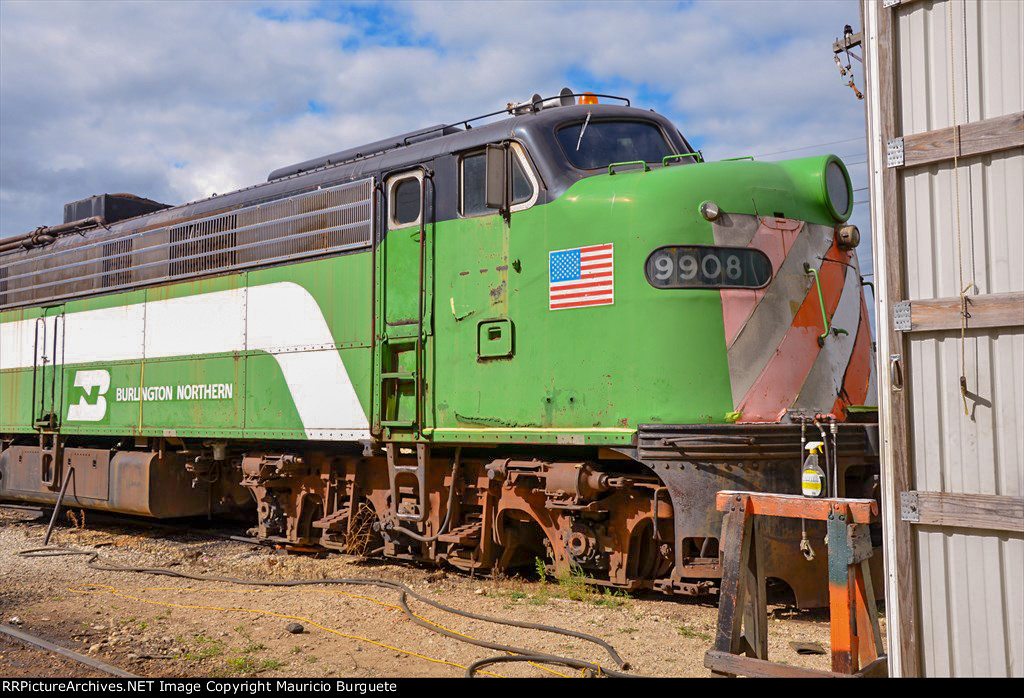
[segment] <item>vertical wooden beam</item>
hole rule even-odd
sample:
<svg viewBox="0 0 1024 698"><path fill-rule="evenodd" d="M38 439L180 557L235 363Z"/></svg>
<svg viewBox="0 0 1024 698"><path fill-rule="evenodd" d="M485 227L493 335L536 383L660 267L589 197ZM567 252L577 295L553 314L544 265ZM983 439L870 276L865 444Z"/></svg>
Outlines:
<svg viewBox="0 0 1024 698"><path fill-rule="evenodd" d="M847 523L844 508L838 507L830 514L827 524L828 544L828 572L830 623L830 638L832 661L832 671L844 674L852 674L857 671L858 646L855 628L854 601L855 584L850 574L851 551L847 531Z"/></svg>
<svg viewBox="0 0 1024 698"><path fill-rule="evenodd" d="M748 537L749 556L746 567L742 572L745 576L746 602L744 609L744 628L743 635L754 657L763 660L768 660L766 584L764 569L765 546L760 533L761 517L751 516L750 531Z"/></svg>
<svg viewBox="0 0 1024 698"><path fill-rule="evenodd" d="M722 550L722 576L720 584L719 607L715 645L715 650L731 654L739 654L742 647L742 629L746 591L752 520L746 496L737 494L733 498L730 508L726 511L723 521L721 538ZM719 675L731 675L716 672Z"/></svg>
<svg viewBox="0 0 1024 698"><path fill-rule="evenodd" d="M903 190L899 169L887 167L882 153L882 161L872 163L880 172L882 183L882 199L871 203L882 207L883 231L881 240L875 235L876 244L884 246L885 266L875 271L884 273L885 294L879 307L879 326L885 328L890 353L899 354L906 374L906 347L902 333L896 331L891 320L892 304L906 299L903 221ZM895 575L898 596L896 617L890 617L890 621L899 624L898 648L889 648L898 652L900 675L907 677L921 676L918 635L917 564L912 528L895 516L890 538L894 549L889 552L888 559L899 561L887 570L888 575ZM901 135L897 55L898 38L895 26L897 8L882 8L878 2L873 10L877 13L877 41L865 45L865 51L877 50L878 80L873 98L879 104L881 145L883 150L887 141ZM913 489L908 428L909 416L906 388L896 391L885 389L878 399L889 402L889 443L882 476L890 478L894 495ZM880 357L880 370L887 371L890 363L888 355ZM890 508L899 504L889 503Z"/></svg>
<svg viewBox="0 0 1024 698"><path fill-rule="evenodd" d="M877 612L873 597L867 596L872 590L870 575L870 570L863 561L850 568L851 577L854 584L854 597L855 609L854 613L855 629L859 659L859 668L866 667L882 654L880 633Z"/></svg>

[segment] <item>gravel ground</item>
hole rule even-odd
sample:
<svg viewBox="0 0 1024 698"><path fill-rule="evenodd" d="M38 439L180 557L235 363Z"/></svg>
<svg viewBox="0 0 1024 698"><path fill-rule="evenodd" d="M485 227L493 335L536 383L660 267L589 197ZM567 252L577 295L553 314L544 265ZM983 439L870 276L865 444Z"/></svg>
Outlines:
<svg viewBox="0 0 1024 698"><path fill-rule="evenodd" d="M242 676L279 677L330 677L461 676L467 663L496 653L433 633L413 623L394 607L397 594L386 589L329 585L295 588L258 588L129 573L95 571L87 567L84 557L26 558L17 551L41 545L46 522L29 512L0 509L0 623L18 623L26 631L144 677ZM125 566L162 566L194 574L212 574L258 579L382 578L401 582L449 606L500 617L559 626L600 636L614 646L638 674L660 676L708 676L702 657L712 644L717 611L713 601L693 601L596 593L574 583L471 576L424 567L333 555L325 559L279 553L269 548L198 534L169 533L123 523L97 525L95 518L83 528L59 527L50 543L99 552L104 562ZM545 633L478 622L412 602L413 611L452 630L481 639L609 664L602 649L583 641ZM792 640L829 646L827 612L803 612L772 605L769 610L769 658L796 666L829 669L828 655L799 655L788 645ZM87 676L90 670L5 640L0 645L1 676ZM509 676L553 676L527 663L493 666L493 673ZM304 625L304 632L292 635L284 628L293 621Z"/></svg>

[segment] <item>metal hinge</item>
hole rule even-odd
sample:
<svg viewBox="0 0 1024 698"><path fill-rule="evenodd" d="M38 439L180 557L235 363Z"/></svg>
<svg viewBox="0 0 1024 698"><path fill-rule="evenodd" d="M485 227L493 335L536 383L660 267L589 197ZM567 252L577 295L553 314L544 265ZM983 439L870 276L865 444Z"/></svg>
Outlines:
<svg viewBox="0 0 1024 698"><path fill-rule="evenodd" d="M892 305L893 323L894 329L898 331L908 331L912 329L911 310L911 301L900 301Z"/></svg>
<svg viewBox="0 0 1024 698"><path fill-rule="evenodd" d="M901 520L915 523L920 521L919 504L918 491L906 491L900 493L900 502L901 508L900 512Z"/></svg>
<svg viewBox="0 0 1024 698"><path fill-rule="evenodd" d="M904 166L904 141L902 137L898 137L887 141L887 166L890 168Z"/></svg>

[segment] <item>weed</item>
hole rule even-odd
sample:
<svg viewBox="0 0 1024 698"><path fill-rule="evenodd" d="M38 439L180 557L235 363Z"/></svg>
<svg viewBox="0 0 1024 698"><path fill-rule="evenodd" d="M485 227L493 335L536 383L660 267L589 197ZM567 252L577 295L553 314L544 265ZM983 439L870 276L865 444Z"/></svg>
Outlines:
<svg viewBox="0 0 1024 698"><path fill-rule="evenodd" d="M599 593L595 593L594 604L600 606L613 609L625 606L629 602L629 597L624 591L612 589L602 588Z"/></svg>
<svg viewBox="0 0 1024 698"><path fill-rule="evenodd" d="M366 502L361 502L357 508L348 529L344 534L342 542L344 551L349 554L365 557L374 546L374 542L380 537L373 532L373 526L377 521L377 516L373 508Z"/></svg>
<svg viewBox="0 0 1024 698"><path fill-rule="evenodd" d="M570 600L583 601L589 600L592 593L587 584L588 578L582 569L577 566L571 566L568 572L557 576L556 578L561 594Z"/></svg>
<svg viewBox="0 0 1024 698"><path fill-rule="evenodd" d="M568 573L557 576L559 596L573 600L591 603L597 606L613 609L625 606L630 598L624 591L600 587L594 588L593 581L579 566L571 566Z"/></svg>
<svg viewBox="0 0 1024 698"><path fill-rule="evenodd" d="M541 583L546 583L548 576L546 562L541 558L536 556L534 566L535 566L535 570Z"/></svg>
<svg viewBox="0 0 1024 698"><path fill-rule="evenodd" d="M211 658L221 656L225 650L224 643L200 634L194 636L194 641L198 646L197 650L185 652L185 659L193 661L200 661ZM179 636L175 640L180 644L185 644L184 639Z"/></svg>
<svg viewBox="0 0 1024 698"><path fill-rule="evenodd" d="M692 639L698 639L706 641L710 641L712 639L710 635L704 632L698 631L688 627L684 624L682 624L677 627L677 631L681 636Z"/></svg>
<svg viewBox="0 0 1024 698"><path fill-rule="evenodd" d="M273 659L266 659L260 660L247 656L229 658L226 662L226 667L230 673L244 675L248 675L281 668L286 665L282 661Z"/></svg>
<svg viewBox="0 0 1024 698"><path fill-rule="evenodd" d="M294 654L299 654L302 652L302 648L299 646L293 646L290 651Z"/></svg>

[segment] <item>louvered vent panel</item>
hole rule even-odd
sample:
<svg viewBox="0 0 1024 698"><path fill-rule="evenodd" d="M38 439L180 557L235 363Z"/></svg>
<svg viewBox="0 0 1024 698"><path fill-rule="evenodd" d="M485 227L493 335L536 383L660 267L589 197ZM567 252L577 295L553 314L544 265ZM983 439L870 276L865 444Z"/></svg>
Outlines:
<svg viewBox="0 0 1024 698"><path fill-rule="evenodd" d="M369 247L373 238L373 179L367 179L234 210L223 214L61 250L11 255L10 261L0 256L0 307L11 307L215 273Z"/></svg>

